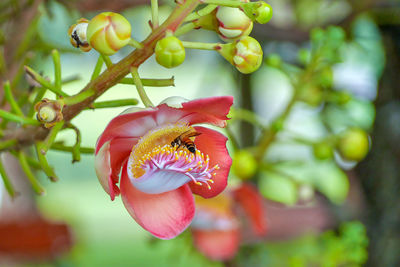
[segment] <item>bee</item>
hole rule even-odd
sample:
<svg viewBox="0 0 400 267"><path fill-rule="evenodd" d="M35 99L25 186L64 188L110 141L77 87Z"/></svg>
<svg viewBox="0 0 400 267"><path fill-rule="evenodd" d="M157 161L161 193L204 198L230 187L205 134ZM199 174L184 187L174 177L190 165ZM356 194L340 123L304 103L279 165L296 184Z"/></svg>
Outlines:
<svg viewBox="0 0 400 267"><path fill-rule="evenodd" d="M186 147L191 153L195 153L196 151L196 147L191 137L194 137L199 135L202 134L193 130L188 130L180 135L171 142L171 146L173 147L178 146L178 148L182 146Z"/></svg>

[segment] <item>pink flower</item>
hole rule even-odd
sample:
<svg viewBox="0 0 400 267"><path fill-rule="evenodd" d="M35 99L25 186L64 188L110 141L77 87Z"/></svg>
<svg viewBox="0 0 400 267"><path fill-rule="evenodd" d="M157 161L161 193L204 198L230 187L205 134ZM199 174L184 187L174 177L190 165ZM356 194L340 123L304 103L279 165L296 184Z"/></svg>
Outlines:
<svg viewBox="0 0 400 267"><path fill-rule="evenodd" d="M222 192L226 187L229 170L232 162L226 148L227 138L218 132L201 126L193 126L205 123L220 127L225 127L228 113L234 97L227 96L200 99L186 102L181 98L176 97L168 98L155 108L134 108L126 111L113 119L108 125L97 141L95 165L97 175L101 184L113 201L115 196L121 194L124 205L132 217L145 229L155 236L162 239L170 239L178 235L187 228L194 216L195 208L193 193L197 194L205 198L211 198ZM171 144L178 137L185 133L194 131L201 134L193 138L195 146L195 152L190 152L184 143L180 146Z"/></svg>
<svg viewBox="0 0 400 267"><path fill-rule="evenodd" d="M254 187L248 184L242 184L240 187L230 192L225 192L212 199L206 199L196 198L196 215L191 225L192 232L195 245L204 255L213 260L227 260L233 258L237 252L241 241L241 230L247 229L239 218L239 214L243 214L249 219L250 227L253 233L258 236L264 236L267 230L264 210L262 198Z"/></svg>

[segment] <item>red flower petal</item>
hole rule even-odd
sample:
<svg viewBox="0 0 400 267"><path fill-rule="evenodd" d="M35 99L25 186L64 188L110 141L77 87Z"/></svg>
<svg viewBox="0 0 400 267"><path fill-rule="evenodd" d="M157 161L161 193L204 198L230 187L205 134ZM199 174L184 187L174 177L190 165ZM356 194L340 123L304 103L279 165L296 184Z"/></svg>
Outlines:
<svg viewBox="0 0 400 267"><path fill-rule="evenodd" d="M154 116L158 109L143 109L145 110L120 115L111 120L102 134L99 138L96 145L96 155L104 143L114 138L130 138L134 137L138 138L144 135L151 130L157 126Z"/></svg>
<svg viewBox="0 0 400 267"><path fill-rule="evenodd" d="M195 209L194 199L189 187L185 185L175 190L166 192L161 194L146 194L136 189L131 183L127 174L126 164L123 169L120 185L123 202L130 215L145 229L157 237L163 239L171 239L178 235L186 229L194 217Z"/></svg>
<svg viewBox="0 0 400 267"><path fill-rule="evenodd" d="M240 237L238 229L227 230L229 231L214 230L210 231L202 230L192 230L194 242L195 245L204 255L213 260L227 260L233 258L238 250Z"/></svg>
<svg viewBox="0 0 400 267"><path fill-rule="evenodd" d="M178 109L174 109L183 112L182 117L179 121L187 123L191 125L196 124L202 123L206 123L221 127L225 127L227 118L226 116L229 112L230 108L233 103L233 96L221 96L219 97L212 97L199 99L182 103L182 108ZM159 105L160 110L164 111L167 107L166 103L165 105Z"/></svg>
<svg viewBox="0 0 400 267"><path fill-rule="evenodd" d="M249 184L242 184L241 186L233 191L233 196L235 200L243 209L246 214L250 220L253 230L257 235L262 236L266 234L267 228L267 224L265 219L266 217L264 213L263 199L261 195L260 195L255 187Z"/></svg>
<svg viewBox="0 0 400 267"><path fill-rule="evenodd" d="M129 156L133 146L137 143L138 139L136 138L117 138L110 141L106 142L103 146L99 151L95 157L95 167L97 176L100 182L104 189L110 196L112 201L113 199L114 201L115 195L119 195L119 189L117 185L116 185L119 181L119 174L122 166Z"/></svg>
<svg viewBox="0 0 400 267"><path fill-rule="evenodd" d="M203 127L198 126L193 128L195 128L197 132L201 133L201 135L197 136L195 140L195 144L198 149L205 154L209 155L210 159L209 167L214 167L217 163L220 169L216 171L217 175L213 178L214 182L211 186L211 190L204 184L200 186L194 183L195 182L190 182L189 185L193 193L197 194L205 198L210 198L215 196L222 192L226 188L228 176L232 162L232 160L228 153L226 146L227 138L219 132Z"/></svg>

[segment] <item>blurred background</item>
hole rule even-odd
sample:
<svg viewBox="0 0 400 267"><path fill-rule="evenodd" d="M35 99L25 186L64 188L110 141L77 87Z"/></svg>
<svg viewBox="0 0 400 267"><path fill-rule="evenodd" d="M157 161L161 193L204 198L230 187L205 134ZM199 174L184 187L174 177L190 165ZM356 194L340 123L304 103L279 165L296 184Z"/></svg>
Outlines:
<svg viewBox="0 0 400 267"><path fill-rule="evenodd" d="M27 184L13 156L2 152L1 157L20 195L11 200L4 188L0 192L0 264L7 266L336 266L400 266L400 74L400 1L394 0L269 0L273 10L273 19L267 25L256 25L250 35L259 41L264 50L264 62L260 69L251 75L242 75L214 51L189 50L184 64L174 69L164 69L152 57L141 66L140 73L142 78L175 78L175 87L145 88L155 104L170 96L180 96L189 99L221 95L235 96L234 109L227 130L229 151L235 162L229 178L231 188L245 181L256 185L262 197L267 231L264 237L255 237L243 221L240 249L232 259L214 260L198 251L190 229L175 239L166 241L155 240L132 219L118 198L112 202L98 183L93 166L94 155L83 155L81 161L71 164L71 154L58 151L49 151L48 158L61 180L50 183L44 175L38 174L47 191L46 196L36 197ZM54 74L50 51L55 48L60 51L64 84L62 89L69 94L78 93L88 83L98 57L97 52L82 53L70 45L67 29L81 17L90 19L101 11L121 12L132 24L134 39L141 41L151 32L147 22L151 18L150 1L138 0L105 1L101 0L72 1L60 0L1 0L0 5L0 81L10 80L21 99L35 86L25 79L22 65L28 65L51 80ZM92 147L109 121L126 108L86 110L72 121L82 132L82 146ZM368 156L355 159L348 158L329 142L333 138L339 138L349 129L369 134ZM119 84L106 92L99 100L120 99L126 97L139 98L134 86ZM222 42L214 32L198 30L182 36L183 40L203 42ZM270 131L272 139L267 141L265 156L247 159L247 155L257 146L265 131ZM75 137L71 129L59 134L57 140L73 146ZM164 1L160 7L161 20L165 19L174 7L173 1ZM132 48L126 47L110 58L116 63L131 52ZM362 141L351 148L357 151L364 149Z"/></svg>

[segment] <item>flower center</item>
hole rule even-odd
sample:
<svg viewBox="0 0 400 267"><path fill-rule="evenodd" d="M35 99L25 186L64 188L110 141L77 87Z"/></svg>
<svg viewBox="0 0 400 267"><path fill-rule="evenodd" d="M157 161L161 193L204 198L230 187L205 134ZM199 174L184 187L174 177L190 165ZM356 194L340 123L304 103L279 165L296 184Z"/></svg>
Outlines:
<svg viewBox="0 0 400 267"><path fill-rule="evenodd" d="M161 171L174 172L185 175L189 179L199 185L206 184L210 190L210 183L214 183L212 179L215 174L215 171L219 169L218 164L210 168L209 163L209 156L204 154L196 148L194 153L189 151L187 147L183 142L181 145L172 145L173 142L184 133L190 131L194 131L194 128L184 124L175 124L156 129L148 133L140 139L138 143L133 147L128 164L129 171L134 178L140 178L145 175L150 176L154 173ZM192 141L196 137L190 137Z"/></svg>

